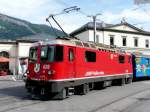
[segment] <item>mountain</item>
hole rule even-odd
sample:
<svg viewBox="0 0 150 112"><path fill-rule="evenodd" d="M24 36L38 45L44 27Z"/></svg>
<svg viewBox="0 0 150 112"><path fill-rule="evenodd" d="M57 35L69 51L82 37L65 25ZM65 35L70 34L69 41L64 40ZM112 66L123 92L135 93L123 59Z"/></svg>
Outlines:
<svg viewBox="0 0 150 112"><path fill-rule="evenodd" d="M12 17L2 14L0 14L0 39L13 40L20 39L22 37L31 36L41 34L49 35L49 37L56 37L56 36L52 28L46 25L40 24L33 24L27 21L26 21ZM64 34L59 30L55 28L54 27L55 33L56 31L59 36L64 36Z"/></svg>

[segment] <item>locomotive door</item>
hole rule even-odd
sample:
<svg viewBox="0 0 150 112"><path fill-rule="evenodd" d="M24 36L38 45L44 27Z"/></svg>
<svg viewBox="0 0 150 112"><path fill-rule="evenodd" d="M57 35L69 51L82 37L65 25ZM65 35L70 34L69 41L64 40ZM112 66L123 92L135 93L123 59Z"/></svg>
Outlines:
<svg viewBox="0 0 150 112"><path fill-rule="evenodd" d="M75 69L75 48L73 47L69 47L68 50L68 62L67 69L69 77L70 78L75 78L75 72L76 74Z"/></svg>

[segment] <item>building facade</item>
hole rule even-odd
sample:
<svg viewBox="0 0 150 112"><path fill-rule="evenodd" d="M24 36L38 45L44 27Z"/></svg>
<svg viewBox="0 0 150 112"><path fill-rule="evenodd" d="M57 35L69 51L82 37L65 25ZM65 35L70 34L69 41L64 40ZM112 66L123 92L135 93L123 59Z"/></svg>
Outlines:
<svg viewBox="0 0 150 112"><path fill-rule="evenodd" d="M102 43L108 45L116 45L116 46L121 48L127 51L128 52L140 52L146 55L150 55L150 32L145 31L134 26L128 23L124 22L122 22L122 23L114 25L102 23L97 23L97 29L95 41L98 43ZM71 33L71 35L80 39L83 41L94 41L93 27L93 23L91 22L90 22L78 29Z"/></svg>
<svg viewBox="0 0 150 112"><path fill-rule="evenodd" d="M21 71L20 64L20 60L23 59L27 59L29 55L29 50L33 43L37 41L21 40L17 40L15 41L0 41L0 56L9 58L9 65L7 69L9 69L12 74L15 73L15 74L19 74L19 71Z"/></svg>
<svg viewBox="0 0 150 112"><path fill-rule="evenodd" d="M48 34L36 34L38 35L34 35L26 37L22 37L19 39L11 41L12 40L0 40L0 58L1 56L4 57L9 58L8 67L5 69L9 69L12 74L22 74L23 70L22 71L22 67L24 67L25 63L27 66L27 62L29 55L29 51L30 47L34 44L33 43L44 40L52 40L56 38L56 37L53 36ZM0 72L2 68L0 65ZM1 65L1 61L0 63ZM22 65L24 66L21 66Z"/></svg>

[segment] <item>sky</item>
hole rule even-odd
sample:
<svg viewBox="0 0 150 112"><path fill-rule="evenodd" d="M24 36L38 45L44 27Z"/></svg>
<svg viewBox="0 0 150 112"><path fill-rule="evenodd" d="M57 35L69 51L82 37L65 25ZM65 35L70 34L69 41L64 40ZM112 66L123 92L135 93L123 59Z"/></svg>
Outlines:
<svg viewBox="0 0 150 112"><path fill-rule="evenodd" d="M88 22L92 22L92 18L86 16L96 15L94 14L100 13L102 14L97 17L97 22L102 22L113 24L117 24L121 22L122 18L126 18L124 19L129 23L145 30L150 31L150 4L135 5L133 0L0 0L0 13L19 18L37 24L46 24L48 25L45 20L50 14L57 14L63 11L63 9L73 6L76 6L80 8L80 11L72 11L72 12L56 16L55 18L56 18L66 32L69 33L80 27ZM57 28L54 22L51 20L52 25Z"/></svg>

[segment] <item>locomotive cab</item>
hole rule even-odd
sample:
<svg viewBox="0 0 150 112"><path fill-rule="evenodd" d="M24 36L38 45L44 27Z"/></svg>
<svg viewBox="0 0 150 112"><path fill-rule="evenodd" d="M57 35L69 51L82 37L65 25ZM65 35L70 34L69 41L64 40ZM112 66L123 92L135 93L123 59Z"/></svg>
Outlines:
<svg viewBox="0 0 150 112"><path fill-rule="evenodd" d="M32 93L36 91L36 93L43 93L43 87L45 92L53 93L57 93L61 91L62 91L63 87L70 86L70 84L63 83L65 82L63 81L70 79L75 78L75 47L73 46L66 45L62 45L57 42L54 44L39 44L34 46L30 48L29 55L29 60L26 85L27 90Z"/></svg>
<svg viewBox="0 0 150 112"><path fill-rule="evenodd" d="M63 46L55 45L46 45L42 46L33 47L30 49L29 58L29 65L28 69L29 71L28 75L30 79L31 78L37 80L46 80L44 81L52 80L57 78L56 74L59 74L61 75L63 71L61 70L63 69L60 69L59 68L64 60L63 59L64 55ZM58 70L56 69L58 69L60 70ZM57 73L55 72L57 71Z"/></svg>

